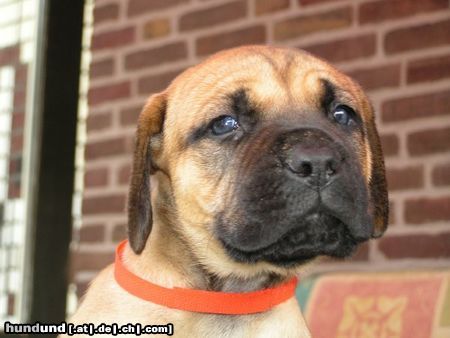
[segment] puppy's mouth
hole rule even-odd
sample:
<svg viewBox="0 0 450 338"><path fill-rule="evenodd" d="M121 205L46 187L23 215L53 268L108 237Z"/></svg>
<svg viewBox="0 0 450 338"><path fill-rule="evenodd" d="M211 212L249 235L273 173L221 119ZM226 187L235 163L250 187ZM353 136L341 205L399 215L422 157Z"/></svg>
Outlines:
<svg viewBox="0 0 450 338"><path fill-rule="evenodd" d="M303 219L302 223L282 235L271 244L256 250L245 250L234 245L221 238L221 241L229 255L238 262L252 263L264 261L280 266L287 267L303 264L319 256L328 256L341 258L349 256L353 253L357 246L362 240L356 239L349 230L347 225L337 218L328 214L316 213L308 216Z"/></svg>

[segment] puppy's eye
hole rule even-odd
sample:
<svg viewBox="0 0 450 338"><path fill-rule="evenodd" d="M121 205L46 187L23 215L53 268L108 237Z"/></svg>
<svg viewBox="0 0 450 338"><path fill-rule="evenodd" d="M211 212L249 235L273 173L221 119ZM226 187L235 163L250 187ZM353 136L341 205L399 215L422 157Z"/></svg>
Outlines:
<svg viewBox="0 0 450 338"><path fill-rule="evenodd" d="M333 117L336 122L342 125L348 126L354 122L353 118L354 118L355 113L352 108L349 107L345 105L338 105L334 110L332 114Z"/></svg>
<svg viewBox="0 0 450 338"><path fill-rule="evenodd" d="M237 120L231 116L221 116L212 121L211 130L214 135L223 135L232 132L238 128L239 128L239 124Z"/></svg>

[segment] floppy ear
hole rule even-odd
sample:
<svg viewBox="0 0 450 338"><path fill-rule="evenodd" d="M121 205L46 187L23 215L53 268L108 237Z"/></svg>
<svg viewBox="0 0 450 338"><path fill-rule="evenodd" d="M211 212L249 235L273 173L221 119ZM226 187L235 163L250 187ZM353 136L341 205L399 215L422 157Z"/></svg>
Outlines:
<svg viewBox="0 0 450 338"><path fill-rule="evenodd" d="M135 145L133 163L128 200L128 236L130 245L135 253L140 253L144 248L148 237L152 228L152 212L150 190L150 176L156 169L152 163L150 148L150 139L161 132L166 108L166 97L165 93L159 93L151 96L144 107L139 117L137 130L135 140Z"/></svg>
<svg viewBox="0 0 450 338"><path fill-rule="evenodd" d="M380 140L376 128L374 119L369 123L368 134L368 138L372 155L372 167L371 178L369 186L369 190L371 195L371 201L374 220L374 228L372 237L376 238L381 236L386 229L388 224L389 208L387 185L385 171L384 160Z"/></svg>

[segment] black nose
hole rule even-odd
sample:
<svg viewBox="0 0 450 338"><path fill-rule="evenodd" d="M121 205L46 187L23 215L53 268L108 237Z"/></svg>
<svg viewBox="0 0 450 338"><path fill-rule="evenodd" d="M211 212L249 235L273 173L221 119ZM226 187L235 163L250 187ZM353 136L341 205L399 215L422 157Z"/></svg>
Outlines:
<svg viewBox="0 0 450 338"><path fill-rule="evenodd" d="M295 174L301 179L305 181L308 185L320 188L324 186L332 180L339 176L343 158L338 151L334 149L333 142L324 140L323 138L316 139L309 137L301 138L287 148L285 155L284 166L290 171Z"/></svg>

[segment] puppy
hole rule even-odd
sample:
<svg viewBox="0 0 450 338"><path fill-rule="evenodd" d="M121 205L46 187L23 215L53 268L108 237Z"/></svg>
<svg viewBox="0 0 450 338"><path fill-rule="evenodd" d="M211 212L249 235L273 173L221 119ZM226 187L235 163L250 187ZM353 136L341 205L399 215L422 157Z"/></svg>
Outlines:
<svg viewBox="0 0 450 338"><path fill-rule="evenodd" d="M158 293L148 299L122 282L117 263L106 268L93 282L71 322L75 324L90 323L140 323L144 325L173 324L174 335L178 337L311 337L291 289L287 298L265 309L257 308L245 313L246 304L253 306L249 295L272 294L277 290L292 286L292 278L308 263L320 256L348 257L360 243L381 235L387 227L388 203L384 165L372 107L359 85L327 63L305 52L293 49L262 46L248 46L220 52L179 75L166 90L150 97L141 114L138 123L128 206L128 243L124 243L118 258L123 269L140 280L142 290L151 285L163 288L164 300L156 300ZM200 291L199 310L169 304L168 300L184 294L177 291L172 295L170 290ZM214 302L217 294L227 307L229 297L240 300L244 313L232 312L217 312L208 301ZM197 292L191 298L180 302L196 302Z"/></svg>

